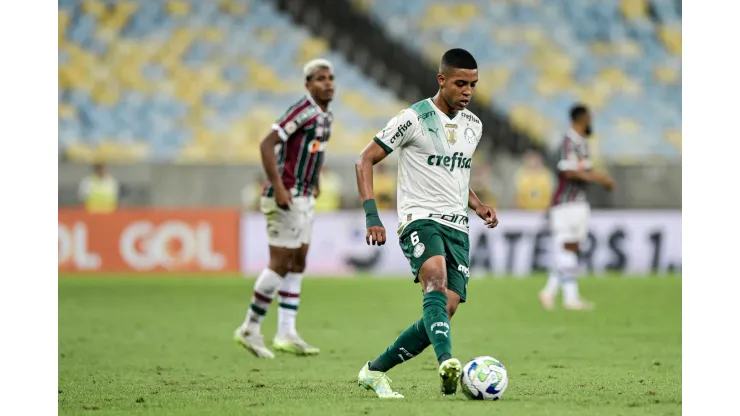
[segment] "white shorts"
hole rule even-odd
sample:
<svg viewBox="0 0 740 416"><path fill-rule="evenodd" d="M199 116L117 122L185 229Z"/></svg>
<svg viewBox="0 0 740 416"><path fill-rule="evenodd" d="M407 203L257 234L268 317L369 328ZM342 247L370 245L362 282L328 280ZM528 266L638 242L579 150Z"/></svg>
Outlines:
<svg viewBox="0 0 740 416"><path fill-rule="evenodd" d="M265 216L267 221L268 243L271 246L293 249L298 248L302 245L309 243L311 234L315 200L313 197L293 197L291 206L289 210L280 209L277 205L273 197L262 197L260 203L261 207L261 211Z"/></svg>
<svg viewBox="0 0 740 416"><path fill-rule="evenodd" d="M579 201L575 202L569 202L554 206L550 208L550 226L553 239L559 243L578 243L584 240L588 234L588 224L590 216L590 207L588 203Z"/></svg>

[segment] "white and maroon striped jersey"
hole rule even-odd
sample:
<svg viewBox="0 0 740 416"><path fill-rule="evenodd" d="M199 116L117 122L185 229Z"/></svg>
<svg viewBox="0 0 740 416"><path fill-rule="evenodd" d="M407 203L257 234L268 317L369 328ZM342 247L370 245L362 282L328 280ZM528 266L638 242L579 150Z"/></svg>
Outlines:
<svg viewBox="0 0 740 416"><path fill-rule="evenodd" d="M566 178L564 171L575 170L591 170L592 166L589 156L589 151L588 140L572 129L570 129L565 136L559 151L559 160L557 166L559 177L558 185L552 201L553 206L576 201L586 201L586 191L587 183L580 180Z"/></svg>
<svg viewBox="0 0 740 416"><path fill-rule="evenodd" d="M331 126L333 118L331 111L324 112L315 102L311 96L307 94L290 107L272 126L282 140L276 147L278 170L284 185L294 196L306 196L311 195L318 180L320 170L325 158L325 152L331 132ZM272 197L274 192L273 185L267 182L263 190L263 196Z"/></svg>

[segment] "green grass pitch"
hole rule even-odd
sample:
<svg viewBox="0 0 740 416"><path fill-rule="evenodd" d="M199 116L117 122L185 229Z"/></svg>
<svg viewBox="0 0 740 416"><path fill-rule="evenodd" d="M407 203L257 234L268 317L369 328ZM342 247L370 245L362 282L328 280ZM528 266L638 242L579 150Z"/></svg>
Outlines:
<svg viewBox="0 0 740 416"><path fill-rule="evenodd" d="M273 361L258 360L231 341L232 332L243 320L254 280L237 278L79 277L62 276L59 280L59 370L58 405L60 414L253 415L440 415L481 413L507 415L681 415L681 278L588 278L581 281L581 293L598 304L594 312L542 311L535 295L544 282L541 278L470 280L467 300L452 321L453 354L463 361L478 355L491 355L501 360L509 370L510 382L504 398L498 402L472 402L462 396L440 397L433 348L389 372L394 388L407 397L399 401L382 401L356 385L356 375L365 362L377 356L406 326L421 316L421 289L408 279L305 279L297 327L307 341L323 349L320 356L308 358L280 355ZM272 305L262 329L269 340L276 330L276 304Z"/></svg>

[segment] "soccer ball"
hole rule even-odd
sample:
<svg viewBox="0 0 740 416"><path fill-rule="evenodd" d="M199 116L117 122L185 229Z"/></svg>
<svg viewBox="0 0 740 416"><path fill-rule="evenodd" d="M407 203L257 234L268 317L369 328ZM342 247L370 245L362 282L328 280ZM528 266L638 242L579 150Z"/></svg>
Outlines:
<svg viewBox="0 0 740 416"><path fill-rule="evenodd" d="M473 359L464 366L460 380L463 393L469 398L473 400L498 400L503 396L508 384L508 376L507 371L501 362L494 358L489 356L481 356Z"/></svg>

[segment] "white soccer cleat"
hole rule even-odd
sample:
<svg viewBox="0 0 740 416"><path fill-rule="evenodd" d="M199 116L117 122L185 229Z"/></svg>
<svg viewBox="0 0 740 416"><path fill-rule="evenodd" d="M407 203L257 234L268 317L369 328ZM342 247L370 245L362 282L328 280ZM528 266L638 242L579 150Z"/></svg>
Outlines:
<svg viewBox="0 0 740 416"><path fill-rule="evenodd" d="M544 292L540 292L538 296L541 304L544 309L547 310L553 310L555 306L555 301L553 296Z"/></svg>
<svg viewBox="0 0 740 416"><path fill-rule="evenodd" d="M387 377L386 373L379 371L371 371L369 368L369 362L367 362L358 375L358 385L368 390L373 390L379 398L387 399L388 398L393 399L404 398L404 396L397 392L393 391L390 385L391 380Z"/></svg>
<svg viewBox="0 0 740 416"><path fill-rule="evenodd" d="M564 302L563 305L564 309L568 310L577 311L591 311L595 309L595 304L583 298L579 298L578 300L571 302Z"/></svg>
<svg viewBox="0 0 740 416"><path fill-rule="evenodd" d="M321 349L310 345L303 340L299 335L295 334L295 335L284 337L277 335L273 341L273 348L278 351L289 353L301 356L318 355Z"/></svg>
<svg viewBox="0 0 740 416"><path fill-rule="evenodd" d="M243 328L237 328L233 336L234 341L238 343L257 357L262 358L274 359L276 355L265 346L264 339L261 334L248 334Z"/></svg>

